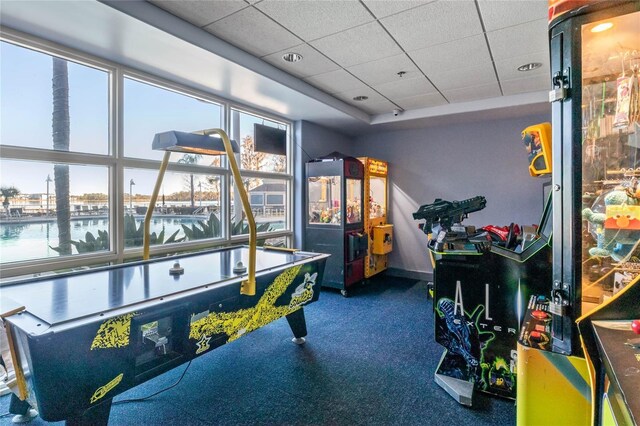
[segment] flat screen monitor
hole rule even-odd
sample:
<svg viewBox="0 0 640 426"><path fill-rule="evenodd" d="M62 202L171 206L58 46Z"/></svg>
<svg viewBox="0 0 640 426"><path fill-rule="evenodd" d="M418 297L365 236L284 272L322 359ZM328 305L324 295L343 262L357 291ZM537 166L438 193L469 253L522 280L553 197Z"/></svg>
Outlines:
<svg viewBox="0 0 640 426"><path fill-rule="evenodd" d="M286 130L276 128L260 124L254 123L254 144L256 152L260 152L278 155L286 155Z"/></svg>

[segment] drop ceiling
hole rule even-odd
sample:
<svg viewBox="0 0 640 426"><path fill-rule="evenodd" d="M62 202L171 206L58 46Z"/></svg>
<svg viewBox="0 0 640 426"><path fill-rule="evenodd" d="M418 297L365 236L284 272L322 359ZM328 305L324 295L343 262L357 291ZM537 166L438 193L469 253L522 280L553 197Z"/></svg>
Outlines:
<svg viewBox="0 0 640 426"><path fill-rule="evenodd" d="M298 0L229 0L201 1L149 0L155 5L343 101L372 115L391 113L394 108L405 111L534 92L543 92L549 88L549 59L547 35L547 0L498 1L494 0L328 0L320 1ZM290 51L302 55L302 61L291 63L283 61L282 56ZM527 72L517 71L518 66L533 62L541 64L539 68ZM353 101L355 96L367 96L365 101Z"/></svg>

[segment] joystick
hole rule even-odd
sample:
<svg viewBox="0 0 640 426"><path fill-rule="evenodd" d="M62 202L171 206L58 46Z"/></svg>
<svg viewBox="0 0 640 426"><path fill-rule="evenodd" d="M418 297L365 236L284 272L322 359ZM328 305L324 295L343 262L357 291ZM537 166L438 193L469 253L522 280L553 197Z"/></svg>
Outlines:
<svg viewBox="0 0 640 426"><path fill-rule="evenodd" d="M633 320L631 323L631 328L634 333L639 334L640 334L640 320Z"/></svg>

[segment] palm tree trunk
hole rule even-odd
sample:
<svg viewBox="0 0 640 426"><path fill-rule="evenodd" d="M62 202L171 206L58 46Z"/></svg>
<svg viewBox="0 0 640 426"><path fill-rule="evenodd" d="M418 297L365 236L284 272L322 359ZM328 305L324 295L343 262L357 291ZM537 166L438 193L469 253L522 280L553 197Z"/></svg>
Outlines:
<svg viewBox="0 0 640 426"><path fill-rule="evenodd" d="M69 96L68 74L67 61L59 58L53 57L52 97L53 101L52 128L53 148L60 151L69 151L70 135ZM56 210L58 230L59 247L61 255L71 255L71 248L69 191L69 165L54 165L54 176L56 196Z"/></svg>

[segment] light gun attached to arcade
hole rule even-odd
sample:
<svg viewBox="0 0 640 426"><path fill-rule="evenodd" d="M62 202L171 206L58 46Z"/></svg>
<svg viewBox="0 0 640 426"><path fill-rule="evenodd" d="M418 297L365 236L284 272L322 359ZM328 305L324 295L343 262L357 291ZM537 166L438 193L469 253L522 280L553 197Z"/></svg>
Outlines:
<svg viewBox="0 0 640 426"><path fill-rule="evenodd" d="M448 201L440 199L435 199L434 203L422 205L413 215L414 220L424 220L424 222L419 224L419 227L426 235L434 233L434 227L438 227L437 231L436 238L429 238L428 247L435 251L442 251L446 249L456 249L456 245L471 243L475 246L477 250L481 250L488 242L486 238L474 239L475 233L475 227L467 227L460 224L470 213L482 210L486 205L486 198L483 196L477 196L461 201Z"/></svg>

